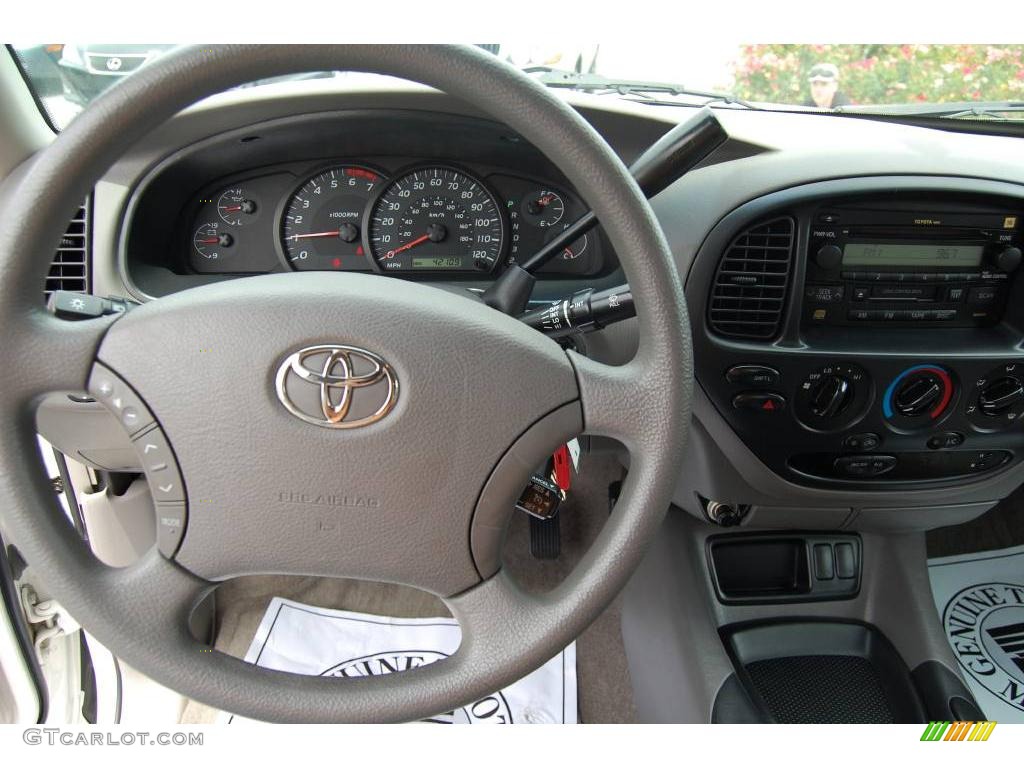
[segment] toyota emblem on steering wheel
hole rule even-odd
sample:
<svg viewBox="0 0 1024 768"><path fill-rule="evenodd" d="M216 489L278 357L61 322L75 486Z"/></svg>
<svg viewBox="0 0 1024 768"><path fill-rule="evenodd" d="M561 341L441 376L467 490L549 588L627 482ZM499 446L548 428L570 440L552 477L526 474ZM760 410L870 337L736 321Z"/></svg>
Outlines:
<svg viewBox="0 0 1024 768"><path fill-rule="evenodd" d="M351 429L375 423L388 414L397 402L398 380L393 370L383 358L371 352L351 346L334 344L306 347L290 354L278 368L275 385L278 398L290 413L305 422L333 429Z"/></svg>

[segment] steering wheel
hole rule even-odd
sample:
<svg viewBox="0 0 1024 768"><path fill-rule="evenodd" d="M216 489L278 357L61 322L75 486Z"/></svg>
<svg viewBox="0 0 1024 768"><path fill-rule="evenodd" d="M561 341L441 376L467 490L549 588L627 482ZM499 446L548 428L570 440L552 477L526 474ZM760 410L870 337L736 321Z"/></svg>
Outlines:
<svg viewBox="0 0 1024 768"><path fill-rule="evenodd" d="M477 48L445 46L239 46L189 48L168 54L98 98L34 160L1 215L0 406L6 428L0 438L2 514L11 537L57 599L114 654L163 684L208 705L256 719L293 722L404 721L427 717L492 693L542 665L581 633L622 589L667 510L688 426L692 374L688 319L680 279L651 209L619 158L577 113L528 76ZM252 80L316 70L368 71L425 83L473 105L508 125L549 157L587 198L623 264L638 309L640 347L632 362L614 367L591 361L469 297L383 276L329 273L275 274L231 280L163 297L120 316L68 323L46 312L39 299L48 264L70 214L121 153L165 120L203 97ZM452 657L406 672L361 679L307 677L262 668L211 650L188 632L188 616L221 579L263 572L397 581L442 597L461 627L462 644ZM97 561L61 512L35 450L34 410L42 394L89 390L110 405L111 385L136 406L112 405L126 424L152 419L180 470L188 529L167 556L154 547L130 567L114 569ZM500 568L500 544L515 500L533 470L560 442L581 433L614 437L630 451L630 467L617 504L595 544L557 589L539 596L526 593ZM333 413L340 430L296 417L285 401L317 421ZM351 411L338 417L339 401L348 398ZM185 508L156 499L159 510ZM308 347L329 347L319 359Z"/></svg>

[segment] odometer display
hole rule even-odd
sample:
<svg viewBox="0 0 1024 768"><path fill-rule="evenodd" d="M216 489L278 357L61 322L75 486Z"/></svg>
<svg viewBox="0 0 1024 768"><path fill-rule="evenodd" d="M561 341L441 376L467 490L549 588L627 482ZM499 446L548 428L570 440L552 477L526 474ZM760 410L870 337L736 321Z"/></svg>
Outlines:
<svg viewBox="0 0 1024 768"><path fill-rule="evenodd" d="M460 269L464 266L462 258L456 257L415 257L411 260L413 269Z"/></svg>
<svg viewBox="0 0 1024 768"><path fill-rule="evenodd" d="M495 199L479 181L458 170L431 166L412 171L395 180L382 194L369 213L366 229L369 250L384 271L418 270L457 270L490 272L498 261L504 244L504 221Z"/></svg>

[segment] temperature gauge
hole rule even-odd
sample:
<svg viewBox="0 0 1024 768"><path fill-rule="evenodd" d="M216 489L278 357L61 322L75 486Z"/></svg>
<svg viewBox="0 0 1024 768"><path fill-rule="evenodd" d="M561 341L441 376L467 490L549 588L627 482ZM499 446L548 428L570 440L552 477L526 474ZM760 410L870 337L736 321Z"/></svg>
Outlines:
<svg viewBox="0 0 1024 768"><path fill-rule="evenodd" d="M563 198L555 192L550 190L536 190L524 196L521 208L525 220L532 225L540 227L553 227L561 221L565 212L565 204Z"/></svg>
<svg viewBox="0 0 1024 768"><path fill-rule="evenodd" d="M234 226L243 226L254 217L257 211L257 204L241 186L224 191L220 196L217 202L217 208L219 216L224 223Z"/></svg>
<svg viewBox="0 0 1024 768"><path fill-rule="evenodd" d="M553 256L550 263L560 261L569 261L576 260L586 252L589 244L589 239L586 233L564 248L561 252ZM554 232L545 237L545 242L550 242L556 235ZM560 229L557 234L561 234Z"/></svg>

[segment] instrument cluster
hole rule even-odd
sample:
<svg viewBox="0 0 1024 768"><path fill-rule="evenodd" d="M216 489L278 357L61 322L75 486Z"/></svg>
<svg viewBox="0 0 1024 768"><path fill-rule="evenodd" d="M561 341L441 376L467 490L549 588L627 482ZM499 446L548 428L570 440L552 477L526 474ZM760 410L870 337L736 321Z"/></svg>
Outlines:
<svg viewBox="0 0 1024 768"><path fill-rule="evenodd" d="M293 270L360 271L437 279L446 277L487 278L530 256L588 211L583 203L570 189L543 180L525 178L493 169L464 167L448 163L405 161L394 167L362 159L274 168L205 187L187 213L187 230L181 237L184 270L201 274L248 274ZM593 276L614 267L603 259L602 235L598 229L570 244L541 271L548 275Z"/></svg>

